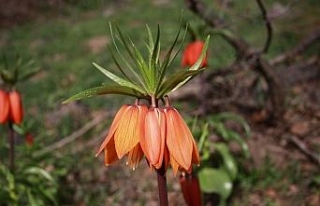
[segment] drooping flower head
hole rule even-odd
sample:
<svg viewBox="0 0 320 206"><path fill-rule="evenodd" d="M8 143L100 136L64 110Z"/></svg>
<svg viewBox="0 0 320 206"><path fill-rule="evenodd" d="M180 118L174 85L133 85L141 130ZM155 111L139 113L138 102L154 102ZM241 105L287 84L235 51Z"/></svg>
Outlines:
<svg viewBox="0 0 320 206"><path fill-rule="evenodd" d="M13 90L9 92L5 90L0 89L0 124L3 124L9 121L10 122L14 124L19 124L22 122L23 118L23 109L22 104L21 95L17 90Z"/></svg>
<svg viewBox="0 0 320 206"><path fill-rule="evenodd" d="M155 42L149 27L147 27L148 33L147 59L142 55L130 39L122 34L117 27L118 37L114 39L113 28L110 24L111 35L116 51L109 49L121 76L94 63L94 66L115 83L107 84L86 90L79 93L64 102L68 102L88 97L106 94L119 94L131 96L136 98L136 103L132 105L125 105L120 108L115 117L112 123L108 134L98 150L97 155L104 152L105 158L105 164L109 165L124 157L127 157L127 164L134 169L135 169L142 158L145 157L150 167L158 170L162 168L167 169L170 164L176 174L178 170L190 172L192 168L192 164L199 164L199 155L192 135L186 124L177 110L169 105L163 107L159 106L159 102L163 101L171 92L178 89L189 81L193 77L202 72L209 40L209 36L201 46L196 45L196 50L191 53L197 53L197 56L188 70L180 70L174 73L166 74L176 56L179 49L174 49L179 38L180 30L166 55L163 61L160 60L160 30L159 26ZM127 53L126 55L122 53L116 44L117 40L120 41ZM148 105L140 104L140 101L147 101ZM190 62L191 57L188 57L186 61Z"/></svg>

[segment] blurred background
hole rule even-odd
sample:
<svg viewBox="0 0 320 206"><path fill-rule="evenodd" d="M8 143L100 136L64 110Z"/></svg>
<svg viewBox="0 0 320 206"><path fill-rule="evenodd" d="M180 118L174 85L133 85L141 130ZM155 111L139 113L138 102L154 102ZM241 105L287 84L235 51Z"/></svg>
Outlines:
<svg viewBox="0 0 320 206"><path fill-rule="evenodd" d="M0 125L0 152L1 174L0 205L158 205L156 177L143 160L134 172L125 166L125 160L108 167L104 166L103 158L93 156L107 133L113 117L121 104L134 102L133 98L110 95L95 97L67 104L61 104L64 100L85 89L103 84L110 81L92 66L92 61L110 70L117 70L107 46L112 44L109 28L109 22L117 24L123 33L130 37L138 48L143 48L147 38L146 23L156 34L157 24L161 29L161 49L168 50L182 24L191 24L184 40L180 36L178 44L191 42L196 37L204 40L207 35L211 35L208 56L209 65L203 75L195 79L178 93L172 95L173 104L180 109L190 126L199 118L199 127L193 129L196 140L207 131L207 163L212 168L223 168L228 177L218 175L208 178L215 186L202 185L204 205L304 205L320 205L320 83L319 79L320 69L320 2L316 0L266 0L262 1L244 0L240 1L228 0L205 1L133 0L23 0L0 0L0 70L16 70L27 75L25 81L18 81L16 85L22 96L24 111L23 124L15 126L15 173L10 172L8 156L9 145L7 140L8 128L6 124ZM179 179L168 170L169 205L186 205L180 190ZM173 64L172 71L181 69L181 51ZM213 146L217 142L227 146L227 155ZM230 161L236 169L224 168L224 161ZM219 187L226 182L233 183L231 188ZM205 130L206 120L212 126Z"/></svg>

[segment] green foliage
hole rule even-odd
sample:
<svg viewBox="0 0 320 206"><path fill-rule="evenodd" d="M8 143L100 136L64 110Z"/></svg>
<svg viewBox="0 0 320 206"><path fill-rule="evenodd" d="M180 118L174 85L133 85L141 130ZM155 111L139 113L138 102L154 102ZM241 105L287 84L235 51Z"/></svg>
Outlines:
<svg viewBox="0 0 320 206"><path fill-rule="evenodd" d="M55 197L57 192L58 186L56 182L52 176L46 171L38 167L26 167L19 170L13 175L6 166L0 163L0 181L1 185L0 192L0 205L29 205L33 206L50 205L58 205Z"/></svg>
<svg viewBox="0 0 320 206"><path fill-rule="evenodd" d="M117 52L117 57L111 50L111 53L117 67L120 71L122 77L118 76L115 72L110 71L102 67L95 63L93 63L96 68L111 80L115 83L114 84L88 89L79 93L64 102L68 102L97 95L106 94L127 94L130 96L134 96L137 98L150 100L153 98L160 99L169 93L178 89L199 73L205 69L200 69L201 63L205 57L209 42L209 35L207 38L203 49L199 59L193 66L186 70L180 70L170 76L171 75L166 75L168 69L180 50L179 48L173 55L172 53L179 38L180 30L179 31L163 61L160 61L160 29L159 25L155 42L150 29L147 25L148 43L147 47L148 51L148 57L144 58L141 52L137 48L130 38L123 35L119 28L117 26L118 39L113 33L113 29L110 23L110 30L111 36L115 49ZM125 48L126 56L119 51L116 39L120 40L119 43ZM128 58L130 62L126 60Z"/></svg>
<svg viewBox="0 0 320 206"><path fill-rule="evenodd" d="M201 166L196 170L200 181L201 190L206 193L217 193L220 197L220 205L225 205L227 200L232 192L234 183L239 177L239 167L234 154L230 150L228 146L229 142L236 142L241 146L243 155L244 157L248 158L250 154L247 143L238 132L230 128L225 123L231 121L241 126L246 137L250 137L250 128L246 121L241 117L232 113L219 113L221 114L212 115L200 120L196 119L193 125L193 132L195 137L198 137L198 145L201 156ZM213 142L210 138L210 134L213 133L220 137L219 142Z"/></svg>

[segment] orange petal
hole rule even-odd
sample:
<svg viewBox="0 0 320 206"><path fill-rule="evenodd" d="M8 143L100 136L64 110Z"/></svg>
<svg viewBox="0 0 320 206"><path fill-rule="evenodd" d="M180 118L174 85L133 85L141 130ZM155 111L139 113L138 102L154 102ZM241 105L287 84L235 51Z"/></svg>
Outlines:
<svg viewBox="0 0 320 206"><path fill-rule="evenodd" d="M116 152L114 143L114 139L112 137L109 142L106 146L104 150L105 154L105 165L107 165L107 166L115 162L119 159Z"/></svg>
<svg viewBox="0 0 320 206"><path fill-rule="evenodd" d="M177 161L171 156L170 157L170 162L174 175L176 176L179 169L179 165Z"/></svg>
<svg viewBox="0 0 320 206"><path fill-rule="evenodd" d="M172 108L166 108L165 110L167 122L167 138L166 140L168 149L170 154L177 162L181 167L187 170L190 167L192 158L193 143L192 141L193 137L185 122L184 122L182 118L176 109Z"/></svg>
<svg viewBox="0 0 320 206"><path fill-rule="evenodd" d="M121 158L136 146L139 142L139 138L137 130L138 123L139 111L138 107L136 105L132 105L129 110L124 114L119 122L119 125L114 135L115 147L116 150L118 155L118 158Z"/></svg>
<svg viewBox="0 0 320 206"><path fill-rule="evenodd" d="M170 157L169 152L166 146L165 145L164 154L163 161L165 162L163 162L165 169L166 172L170 164Z"/></svg>
<svg viewBox="0 0 320 206"><path fill-rule="evenodd" d="M129 109L129 105L123 105L119 110L116 115L110 127L108 134L102 143L97 152L95 156L98 156L102 151L111 139L113 136L119 124L119 121L125 112Z"/></svg>
<svg viewBox="0 0 320 206"><path fill-rule="evenodd" d="M145 119L145 136L142 136L140 140L140 144L143 151L150 164L151 165L156 166L154 167L159 168L162 166L164 150L165 142L165 117L163 112L156 108L151 108L147 113Z"/></svg>
<svg viewBox="0 0 320 206"><path fill-rule="evenodd" d="M128 153L128 157L127 164L134 170L136 169L138 164L141 160L143 156L143 152L139 144L138 144Z"/></svg>

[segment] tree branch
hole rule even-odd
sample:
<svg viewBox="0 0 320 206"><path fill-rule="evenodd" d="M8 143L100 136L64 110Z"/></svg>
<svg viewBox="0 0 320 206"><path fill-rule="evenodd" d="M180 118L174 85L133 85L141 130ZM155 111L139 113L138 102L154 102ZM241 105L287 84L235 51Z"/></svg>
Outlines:
<svg viewBox="0 0 320 206"><path fill-rule="evenodd" d="M110 114L108 113L102 113L86 124L81 128L70 135L64 138L57 142L46 147L41 150L34 153L34 155L35 157L40 156L53 151L60 148L65 146L70 143L74 141L83 135L91 129L98 124Z"/></svg>
<svg viewBox="0 0 320 206"><path fill-rule="evenodd" d="M292 143L301 151L305 154L311 159L318 164L319 167L320 165L320 154L314 153L314 151L310 150L305 143L295 136L288 136L287 139Z"/></svg>
<svg viewBox="0 0 320 206"><path fill-rule="evenodd" d="M264 5L262 1L263 0L256 0L257 3L261 12L263 20L264 20L267 31L267 38L264 46L262 50L263 53L267 53L271 44L273 31L271 23L268 17L268 15Z"/></svg>
<svg viewBox="0 0 320 206"><path fill-rule="evenodd" d="M297 55L301 53L309 47L313 45L316 41L320 40L320 27L318 27L310 34L301 41L300 42L297 46L290 50L276 57L270 61L271 65L274 65L285 62L290 60Z"/></svg>

